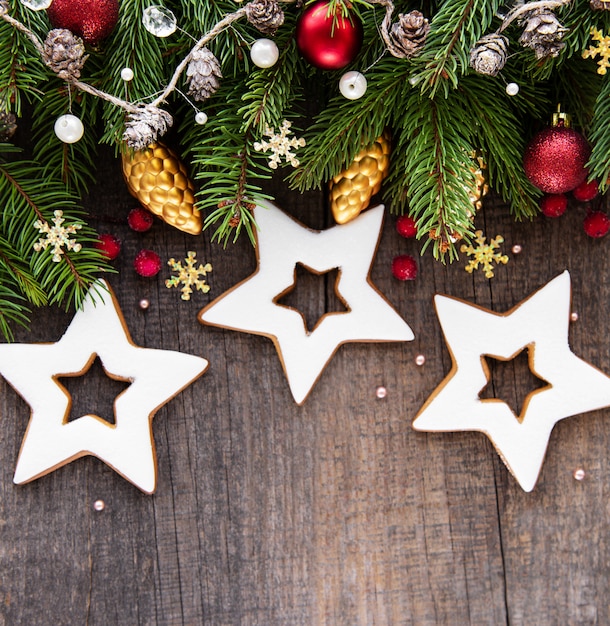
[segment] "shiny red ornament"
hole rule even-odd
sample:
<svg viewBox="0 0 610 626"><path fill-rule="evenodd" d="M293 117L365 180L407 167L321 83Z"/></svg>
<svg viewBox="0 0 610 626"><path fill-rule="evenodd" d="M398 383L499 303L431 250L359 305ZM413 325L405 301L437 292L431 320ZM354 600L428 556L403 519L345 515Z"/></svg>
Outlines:
<svg viewBox="0 0 610 626"><path fill-rule="evenodd" d="M68 29L74 34L80 36L86 43L95 45L111 34L118 20L119 12L119 5L118 0L54 0L47 10L47 14L53 27Z"/></svg>
<svg viewBox="0 0 610 626"><path fill-rule="evenodd" d="M591 153L591 149L586 140L580 133L564 126L554 126L536 134L526 148L523 161L525 174L534 185L546 193L553 194L565 193L571 191L580 185L586 178L588 173L585 167Z"/></svg>
<svg viewBox="0 0 610 626"><path fill-rule="evenodd" d="M346 17L342 16L339 8L336 15L329 14L329 2L325 0L318 0L305 9L299 18L296 25L296 42L298 50L305 60L318 69L327 70L337 70L343 68L353 61L361 49L363 38L363 27L359 18L353 11Z"/></svg>

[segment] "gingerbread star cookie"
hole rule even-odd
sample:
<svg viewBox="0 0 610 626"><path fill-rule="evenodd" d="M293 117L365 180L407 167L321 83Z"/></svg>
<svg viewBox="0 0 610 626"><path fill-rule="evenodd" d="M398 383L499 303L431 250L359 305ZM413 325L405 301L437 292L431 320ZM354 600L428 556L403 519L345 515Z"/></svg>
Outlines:
<svg viewBox="0 0 610 626"><path fill-rule="evenodd" d="M610 378L575 355L567 344L570 309L570 275L565 271L527 299L505 314L498 314L454 298L441 295L435 297L436 310L453 362L452 370L428 399L413 421L413 428L420 431L481 431L487 435L512 474L525 491L531 491L537 482L552 429L559 420L610 405ZM490 379L484 356L508 361L524 349L528 348L531 371L547 385L530 393L518 417L502 399L483 399L478 396Z"/></svg>
<svg viewBox="0 0 610 626"><path fill-rule="evenodd" d="M274 341L296 404L303 403L327 364L341 344L348 342L408 341L413 339L413 333L407 324L371 282L369 274L380 236L384 210L383 204L371 209L344 225L336 226L324 231L314 231L306 228L272 204L266 203L256 207L258 269L255 273L212 302L199 313L199 319L203 324L267 336ZM278 299L293 287L297 262L319 274L339 269L337 292L348 311L324 315L312 331L308 331L299 312L278 303Z"/></svg>
<svg viewBox="0 0 610 626"><path fill-rule="evenodd" d="M33 480L85 455L96 456L147 494L155 491L157 476L155 450L151 427L152 419L156 411L207 370L208 362L203 358L168 350L150 349L137 346L131 340L116 299L105 281L100 281L92 286L85 299L82 309L78 310L65 333L58 342L46 344L0 344L0 373L31 407L31 416L22 444L13 481L19 484ZM76 376L85 373L97 355L108 377L129 382L128 388L118 395L114 404L114 425L96 415L88 414L69 421L71 397L57 379L67 376Z"/></svg>

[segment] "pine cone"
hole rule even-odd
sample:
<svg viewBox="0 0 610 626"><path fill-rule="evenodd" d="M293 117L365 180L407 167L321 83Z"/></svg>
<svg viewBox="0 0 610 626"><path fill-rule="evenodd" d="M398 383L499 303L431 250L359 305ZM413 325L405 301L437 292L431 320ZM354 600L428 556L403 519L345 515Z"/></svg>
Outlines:
<svg viewBox="0 0 610 626"><path fill-rule="evenodd" d="M470 66L478 73L490 76L496 76L502 69L506 62L507 56L508 40L505 36L494 33L483 37L475 44L470 53Z"/></svg>
<svg viewBox="0 0 610 626"><path fill-rule="evenodd" d="M156 141L158 137L163 135L173 123L171 115L165 111L157 107L149 105L144 105L134 112L128 114L123 139L129 147L135 150L143 150Z"/></svg>
<svg viewBox="0 0 610 626"><path fill-rule="evenodd" d="M389 133L385 131L377 140L357 154L354 160L347 169L335 176L329 183L331 208L335 221L339 224L343 224L357 217L363 210L367 208L373 195L379 192L382 183L389 173L391 143Z"/></svg>
<svg viewBox="0 0 610 626"><path fill-rule="evenodd" d="M8 0L0 0L0 15L8 14L9 10L9 4Z"/></svg>
<svg viewBox="0 0 610 626"><path fill-rule="evenodd" d="M80 77L80 73L88 56L84 54L85 50L83 40L79 37L74 35L70 30L64 29L53 29L48 34L44 42L43 61L49 67L63 80L72 81L77 81Z"/></svg>
<svg viewBox="0 0 610 626"><path fill-rule="evenodd" d="M198 101L202 101L212 96L219 88L222 75L219 61L209 49L204 47L193 52L191 59L186 71L189 88L188 94Z"/></svg>
<svg viewBox="0 0 610 626"><path fill-rule="evenodd" d="M254 0L245 6L246 16L249 22L264 34L270 35L274 35L276 31L284 22L284 13L280 6L276 0Z"/></svg>
<svg viewBox="0 0 610 626"><path fill-rule="evenodd" d="M16 132L17 128L16 117L13 113L4 111L0 113L0 142L6 142L10 140Z"/></svg>
<svg viewBox="0 0 610 626"><path fill-rule="evenodd" d="M564 34L569 30L562 26L553 12L545 9L538 9L526 13L524 17L519 20L522 25L525 24L525 28L518 42L525 47L529 47L533 49L538 59L543 59L549 56L557 56L565 44L561 40Z"/></svg>
<svg viewBox="0 0 610 626"><path fill-rule="evenodd" d="M202 220L199 211L195 208L194 185L187 172L185 165L173 151L158 142L145 149L129 154L122 154L122 167L125 180L130 193L146 208L169 224L182 231L195 235L202 231Z"/></svg>
<svg viewBox="0 0 610 626"><path fill-rule="evenodd" d="M590 0L590 8L593 10L604 10L609 11L610 9L610 0Z"/></svg>
<svg viewBox="0 0 610 626"><path fill-rule="evenodd" d="M430 28L428 20L421 12L414 10L406 14L399 14L397 22L390 26L388 48L392 55L398 58L410 58L416 56L423 47Z"/></svg>

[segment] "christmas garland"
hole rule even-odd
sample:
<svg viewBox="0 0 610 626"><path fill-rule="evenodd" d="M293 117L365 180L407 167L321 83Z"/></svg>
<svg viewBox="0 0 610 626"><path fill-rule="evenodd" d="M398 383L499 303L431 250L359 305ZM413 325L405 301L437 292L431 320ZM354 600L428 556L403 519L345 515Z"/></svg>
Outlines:
<svg viewBox="0 0 610 626"><path fill-rule="evenodd" d="M11 323L27 321L27 306L64 301L78 305L97 272L110 270L76 202L94 176L95 145L109 142L121 153L128 186L146 207L173 225L193 233L214 225L214 238L227 242L245 230L254 241L253 208L267 197L263 183L277 167L288 167L287 184L300 191L332 186L330 205L337 221L353 219L381 188L391 211L412 217L418 237L442 260L452 260L477 234L473 219L487 184L505 199L517 219L532 217L541 209L547 214L558 213L568 191L585 200L605 189L610 171L610 89L604 75L609 64L610 3L599 0L547 0L518 4L504 15L499 0L452 0L417 4L384 0L316 0L304 7L272 0L256 0L240 6L224 0L196 5L176 0L163 7L140 0L1 0L0 7L0 127L1 134L0 195L7 206L0 241L0 330L8 336ZM152 191L133 172L157 158L155 149L176 164L169 195L180 197L176 206L154 205ZM9 142L27 103L33 108L34 159L23 162ZM183 120L174 131L188 167L160 140L177 119ZM55 227L63 244L51 256L34 247L41 233L48 240ZM548 129L549 116L559 102L571 113L577 133L560 114ZM591 234L606 234L609 225L599 215ZM73 246L63 221L78 231L79 250ZM299 131L310 115L314 119L305 132ZM97 135L97 120L103 120L104 131ZM198 186L185 177L188 168Z"/></svg>

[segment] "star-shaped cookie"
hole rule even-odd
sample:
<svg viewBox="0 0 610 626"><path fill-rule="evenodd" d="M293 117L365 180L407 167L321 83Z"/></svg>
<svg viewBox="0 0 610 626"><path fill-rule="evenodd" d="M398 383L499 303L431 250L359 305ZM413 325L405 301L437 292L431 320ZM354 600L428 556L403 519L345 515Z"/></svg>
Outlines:
<svg viewBox="0 0 610 626"><path fill-rule="evenodd" d="M147 494L154 492L156 484L156 460L152 429L152 419L156 411L207 370L208 362L203 358L173 351L143 348L135 345L130 337L114 295L105 281L98 281L88 292L82 309L78 310L65 333L58 342L46 344L0 344L0 373L31 407L31 416L22 444L13 481L19 484L33 480L85 455L96 456ZM85 373L97 355L109 377L132 383L115 400L115 424L94 415L84 415L68 422L72 398L57 379L66 376L75 376Z"/></svg>
<svg viewBox="0 0 610 626"><path fill-rule="evenodd" d="M406 341L414 339L411 329L370 281L369 274L378 243L383 219L384 207L380 205L361 214L349 223L322 231L314 231L305 227L273 205L266 203L256 207L258 268L255 273L212 302L199 313L199 320L205 324L267 336L275 342L295 402L302 404L330 359L341 344L348 342L387 341ZM310 333L298 311L278 304L278 299L294 286L296 263L304 265L316 274L339 269L338 295L347 308L347 312L324 315Z"/></svg>
<svg viewBox="0 0 610 626"><path fill-rule="evenodd" d="M570 275L565 271L506 314L498 314L450 297L439 295L435 297L436 310L453 362L452 370L428 399L413 422L413 428L420 431L481 431L488 436L508 468L525 491L531 491L536 484L553 426L561 419L610 405L610 378L599 370L574 355L568 344L568 332L570 309ZM490 380L484 356L505 360L512 358L527 346L531 370L548 385L529 393L519 418L501 399L480 399L479 394Z"/></svg>

